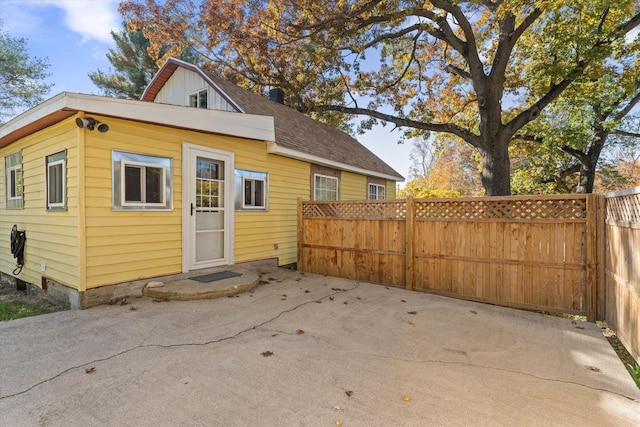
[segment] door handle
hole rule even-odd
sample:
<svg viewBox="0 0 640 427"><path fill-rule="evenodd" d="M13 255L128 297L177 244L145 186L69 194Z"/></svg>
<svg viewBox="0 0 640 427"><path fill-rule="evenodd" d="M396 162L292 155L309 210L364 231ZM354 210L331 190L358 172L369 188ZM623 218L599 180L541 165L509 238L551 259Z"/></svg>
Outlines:
<svg viewBox="0 0 640 427"><path fill-rule="evenodd" d="M194 205L192 202L190 205L190 215L193 216L194 210Z"/></svg>

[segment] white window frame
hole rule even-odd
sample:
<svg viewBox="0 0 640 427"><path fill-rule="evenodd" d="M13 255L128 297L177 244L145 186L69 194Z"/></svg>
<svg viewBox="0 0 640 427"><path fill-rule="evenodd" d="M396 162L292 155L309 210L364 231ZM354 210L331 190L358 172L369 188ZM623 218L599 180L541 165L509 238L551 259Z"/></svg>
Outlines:
<svg viewBox="0 0 640 427"><path fill-rule="evenodd" d="M369 201L370 200L380 200L385 199L386 195L386 188L384 185L372 183L369 183L368 186L368 192L367 192ZM381 195L381 191L382 193L382 198Z"/></svg>
<svg viewBox="0 0 640 427"><path fill-rule="evenodd" d="M22 151L18 151L5 156L5 193L6 203L5 207L8 209L22 209L24 206L24 178L22 162ZM12 175L14 178L12 181Z"/></svg>
<svg viewBox="0 0 640 427"><path fill-rule="evenodd" d="M268 211L269 189L269 174L265 172L261 172L238 169L234 169L235 193L235 211ZM245 203L245 182L262 182L263 187L262 198L262 205L258 206Z"/></svg>
<svg viewBox="0 0 640 427"><path fill-rule="evenodd" d="M112 207L113 211L126 210L172 210L173 188L173 159L169 158L136 153L124 152L112 150ZM160 202L146 202L146 168L161 169L161 175L160 180L162 188ZM140 183L140 192L142 201L126 201L126 170L127 166L141 168Z"/></svg>
<svg viewBox="0 0 640 427"><path fill-rule="evenodd" d="M46 209L49 211L66 210L66 157L66 150L50 155L46 157ZM61 198L61 202L51 202L50 198L51 172L52 168L57 166L61 164L61 173L59 179Z"/></svg>
<svg viewBox="0 0 640 427"><path fill-rule="evenodd" d="M161 207L165 205L165 192L160 189L161 201L153 203L146 201L146 174L147 168L157 169L161 170L160 187L166 180L166 170L161 166L149 163L145 163L129 161L123 161L121 168L121 186L121 202L122 206L141 207ZM141 170L139 183L140 189L141 201L126 201L126 167L134 167Z"/></svg>
<svg viewBox="0 0 640 427"><path fill-rule="evenodd" d="M17 165L9 168L7 172L8 174L8 200L20 200L23 198L22 191L18 191L18 187L23 188L23 182L22 165Z"/></svg>
<svg viewBox="0 0 640 427"><path fill-rule="evenodd" d="M266 180L253 178L243 177L242 180L242 205L243 209L257 210L261 210L265 209L266 202L265 198ZM255 192L255 183L262 183L262 195L261 199L260 204L257 204L254 196ZM252 204L246 204L246 183L252 183L251 200Z"/></svg>
<svg viewBox="0 0 640 427"><path fill-rule="evenodd" d="M339 200L339 181L338 177L320 174L314 174L314 201L328 201ZM331 181L335 181L335 199L319 198L319 191L323 191L325 193L332 192L334 191L329 189L323 188L319 188L318 183L318 178L327 182Z"/></svg>
<svg viewBox="0 0 640 427"><path fill-rule="evenodd" d="M188 105L193 108L200 108L204 109L208 108L209 100L209 95L208 90L209 89L206 88L199 90L189 94L188 101ZM206 101L207 105L203 106L201 104L201 94L202 94L204 93L206 97ZM196 105L192 105L192 99L195 99L196 103Z"/></svg>

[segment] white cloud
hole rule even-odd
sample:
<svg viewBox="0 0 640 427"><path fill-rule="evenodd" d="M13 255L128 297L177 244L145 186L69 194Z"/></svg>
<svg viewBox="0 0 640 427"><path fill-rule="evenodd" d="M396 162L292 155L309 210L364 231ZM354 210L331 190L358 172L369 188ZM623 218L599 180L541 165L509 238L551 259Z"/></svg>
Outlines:
<svg viewBox="0 0 640 427"><path fill-rule="evenodd" d="M118 1L108 0L45 0L44 3L55 6L63 10L65 14L64 21L66 26L71 30L81 35L83 43L93 39L101 42L108 43L112 43L111 31L121 29L121 18L117 11Z"/></svg>
<svg viewBox="0 0 640 427"><path fill-rule="evenodd" d="M120 0L23 0L19 1L11 0L0 0L0 18L3 22L4 29L15 35L36 32L40 26L47 25L45 18L52 19L52 15L44 12L43 8L54 7L62 11L63 19L62 23L67 29L81 36L81 43L86 43L92 40L109 44L113 42L110 31L122 29L122 19L117 10Z"/></svg>

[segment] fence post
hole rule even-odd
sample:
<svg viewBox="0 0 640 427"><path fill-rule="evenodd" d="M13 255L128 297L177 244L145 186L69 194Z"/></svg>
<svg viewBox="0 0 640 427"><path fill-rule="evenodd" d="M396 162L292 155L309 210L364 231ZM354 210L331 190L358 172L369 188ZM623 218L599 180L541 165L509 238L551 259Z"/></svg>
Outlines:
<svg viewBox="0 0 640 427"><path fill-rule="evenodd" d="M414 227L414 202L412 196L407 196L405 203L406 207L405 222L405 288L409 290L415 290L414 264L414 258L413 254L414 250L414 236L415 232Z"/></svg>
<svg viewBox="0 0 640 427"><path fill-rule="evenodd" d="M597 211L597 232L598 236L597 241L597 256L598 260L597 267L597 297L596 320L605 320L606 302L606 281L605 277L606 269L606 259L605 255L606 237L606 228L605 224L606 218L606 198L602 193L597 196L598 204Z"/></svg>
<svg viewBox="0 0 640 427"><path fill-rule="evenodd" d="M305 267L303 261L303 254L302 247L303 249L303 244L302 240L304 235L303 230L303 225L302 202L302 198L298 196L297 201L297 269L300 271L305 271Z"/></svg>
<svg viewBox="0 0 640 427"><path fill-rule="evenodd" d="M587 261L586 307L587 321L594 322L602 315L602 306L604 306L603 294L604 284L604 266L603 262L604 246L604 235L603 231L604 227L604 196L596 194L586 194L587 210L587 221L586 225L587 235Z"/></svg>

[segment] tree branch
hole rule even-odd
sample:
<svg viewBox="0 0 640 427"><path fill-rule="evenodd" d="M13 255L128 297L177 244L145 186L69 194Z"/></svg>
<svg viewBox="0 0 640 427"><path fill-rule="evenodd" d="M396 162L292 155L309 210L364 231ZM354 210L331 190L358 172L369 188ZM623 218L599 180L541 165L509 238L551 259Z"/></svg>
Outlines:
<svg viewBox="0 0 640 427"><path fill-rule="evenodd" d="M465 59L469 65L471 72L479 77L484 75L484 69L482 61L480 60L476 45L476 41L474 31L472 26L462 11L459 6L453 4L447 0L430 0L434 6L452 14L457 21L458 25L462 30L465 37L464 45L462 50L457 49ZM445 16L442 19L450 29ZM457 40L461 40L459 38L455 37ZM452 47L456 48L453 44Z"/></svg>
<svg viewBox="0 0 640 427"><path fill-rule="evenodd" d="M625 130L614 129L616 130L611 130L610 133L622 136L632 137L636 138L640 138L640 133L624 131Z"/></svg>
<svg viewBox="0 0 640 427"><path fill-rule="evenodd" d="M398 127L406 127L423 130L448 133L455 135L463 139L467 142L476 147L480 146L480 140L478 136L456 125L449 123L445 124L437 123L421 122L380 112L378 111L365 108L356 108L337 105L318 105L313 107L314 111L335 111L347 114L356 115L364 115L394 124Z"/></svg>
<svg viewBox="0 0 640 427"><path fill-rule="evenodd" d="M542 14L542 10L536 8L529 15L528 14L517 28L504 28L501 24L501 32L499 44L495 56L491 72L491 76L504 76L504 74L513 50L518 40L523 34ZM515 23L515 17L512 22Z"/></svg>
<svg viewBox="0 0 640 427"><path fill-rule="evenodd" d="M462 69L451 64L448 64L445 68L445 70L453 74L455 74L472 83L473 85L473 78L469 73Z"/></svg>
<svg viewBox="0 0 640 427"><path fill-rule="evenodd" d="M626 116L640 101L640 90L638 90L634 96L629 101L625 107L616 114L614 115L615 119L619 120Z"/></svg>
<svg viewBox="0 0 640 427"><path fill-rule="evenodd" d="M570 155L574 157L584 164L587 164L587 154L577 149L567 146L561 146L560 149L561 150Z"/></svg>

